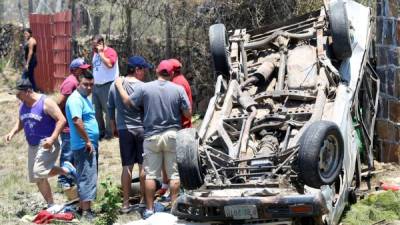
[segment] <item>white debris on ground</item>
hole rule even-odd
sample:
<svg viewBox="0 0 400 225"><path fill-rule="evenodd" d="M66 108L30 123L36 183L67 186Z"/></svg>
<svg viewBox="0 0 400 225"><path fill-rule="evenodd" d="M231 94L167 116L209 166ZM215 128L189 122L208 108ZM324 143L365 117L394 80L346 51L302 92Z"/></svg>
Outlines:
<svg viewBox="0 0 400 225"><path fill-rule="evenodd" d="M177 217L171 214L163 212L158 212L145 220L141 220L130 222L123 225L209 225L209 223L197 223L191 222L179 221Z"/></svg>

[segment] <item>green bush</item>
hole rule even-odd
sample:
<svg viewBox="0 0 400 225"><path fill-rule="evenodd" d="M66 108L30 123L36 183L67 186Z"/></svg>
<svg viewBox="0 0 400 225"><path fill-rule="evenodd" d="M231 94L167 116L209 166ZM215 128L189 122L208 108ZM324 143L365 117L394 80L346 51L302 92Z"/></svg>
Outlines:
<svg viewBox="0 0 400 225"><path fill-rule="evenodd" d="M117 220L118 216L118 210L120 209L121 205L121 200L122 202L120 188L112 183L111 178L107 178L105 182L101 182L101 186L104 188L105 192L101 199L100 198L99 206L101 213L101 214L96 220L95 224L98 225L111 225Z"/></svg>
<svg viewBox="0 0 400 225"><path fill-rule="evenodd" d="M387 191L377 194L372 194L351 207L351 208L345 215L343 219L343 224L354 225L364 225L373 224L379 221L383 220L387 221L398 220L400 219L400 192Z"/></svg>

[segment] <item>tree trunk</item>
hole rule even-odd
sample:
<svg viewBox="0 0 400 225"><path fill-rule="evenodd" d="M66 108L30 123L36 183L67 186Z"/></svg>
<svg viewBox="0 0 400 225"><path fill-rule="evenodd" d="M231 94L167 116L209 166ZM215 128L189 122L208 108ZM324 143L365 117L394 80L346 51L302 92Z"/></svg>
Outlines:
<svg viewBox="0 0 400 225"><path fill-rule="evenodd" d="M24 14L21 2L21 0L18 0L18 6L20 21L21 22L24 29L25 29L26 26L25 25Z"/></svg>
<svg viewBox="0 0 400 225"><path fill-rule="evenodd" d="M111 21L112 21L114 16L113 15L113 9L114 3L112 0L109 13L109 20L108 29L107 36L107 40L110 40L111 30Z"/></svg>
<svg viewBox="0 0 400 225"><path fill-rule="evenodd" d="M191 23L189 23L186 25L185 32L185 43L186 47L185 58L185 62L184 62L186 66L182 67L184 68L184 74L188 74L187 73L191 68L192 63L191 50L191 35L192 31L191 28Z"/></svg>
<svg viewBox="0 0 400 225"><path fill-rule="evenodd" d="M71 0L70 3L71 15L72 19L71 24L71 37L72 41L71 56L74 58L79 55L79 51L78 44L76 40L76 31L77 27L76 14L77 14L76 9L76 0Z"/></svg>
<svg viewBox="0 0 400 225"><path fill-rule="evenodd" d="M63 5L64 1L62 0L58 0L56 1L55 12L61 12L63 9Z"/></svg>
<svg viewBox="0 0 400 225"><path fill-rule="evenodd" d="M75 39L76 37L77 20L76 22L77 15L76 4L76 0L70 0L70 2L68 3L70 3L69 7L71 10L72 23L71 24L72 28L71 31L72 35L72 39Z"/></svg>
<svg viewBox="0 0 400 225"><path fill-rule="evenodd" d="M170 9L168 1L165 5L165 13L166 31L165 35L166 40L165 57L167 58L171 58L172 52L172 31L171 16Z"/></svg>
<svg viewBox="0 0 400 225"><path fill-rule="evenodd" d="M4 1L0 0L0 21L4 21L5 21L4 17L5 19L5 15L4 11L5 13L4 6ZM2 22L0 22L1 25Z"/></svg>
<svg viewBox="0 0 400 225"><path fill-rule="evenodd" d="M131 54L132 52L132 23L131 19L132 11L131 7L125 7L125 12L127 25L126 30L126 42L127 52Z"/></svg>
<svg viewBox="0 0 400 225"><path fill-rule="evenodd" d="M48 2L47 0L39 0L39 2L35 11L35 13L48 13L52 14L53 12L51 8L49 7Z"/></svg>
<svg viewBox="0 0 400 225"><path fill-rule="evenodd" d="M92 33L93 35L100 34L101 19L102 15L101 14L98 10L99 10L99 1L94 1L95 6L93 18L93 29Z"/></svg>
<svg viewBox="0 0 400 225"><path fill-rule="evenodd" d="M95 35L99 34L100 33L101 19L102 18L100 14L99 16L96 12L96 15L94 15L93 20L93 29L92 34Z"/></svg>
<svg viewBox="0 0 400 225"><path fill-rule="evenodd" d="M29 8L29 13L33 13L33 8L34 8L33 4L33 0L29 0L28 4Z"/></svg>

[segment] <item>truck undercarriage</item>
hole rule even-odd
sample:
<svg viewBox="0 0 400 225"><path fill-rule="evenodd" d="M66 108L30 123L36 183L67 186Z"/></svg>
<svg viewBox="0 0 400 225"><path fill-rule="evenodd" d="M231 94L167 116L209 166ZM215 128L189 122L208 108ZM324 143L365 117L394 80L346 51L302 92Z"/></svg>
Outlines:
<svg viewBox="0 0 400 225"><path fill-rule="evenodd" d="M228 37L224 24L216 24L210 27L210 44L217 78L214 95L210 102L200 129L184 129L177 133L177 159L181 184L187 191L173 206L173 214L183 219L216 223L319 224L336 224L351 192L359 185L360 163L366 163L371 170L373 166L372 152L374 123L377 110L379 83L372 64L374 54L370 52L372 23L369 9L355 2L337 0L328 2L322 9L275 26L266 27L248 32L244 29L233 30ZM346 15L349 10L358 12L362 20Z"/></svg>

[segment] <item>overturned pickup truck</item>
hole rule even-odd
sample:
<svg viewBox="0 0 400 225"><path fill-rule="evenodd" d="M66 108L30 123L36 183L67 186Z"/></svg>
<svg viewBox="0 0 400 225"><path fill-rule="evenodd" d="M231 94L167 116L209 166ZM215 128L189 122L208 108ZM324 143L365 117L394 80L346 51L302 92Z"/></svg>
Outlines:
<svg viewBox="0 0 400 225"><path fill-rule="evenodd" d="M172 210L173 214L185 220L222 224L260 223L265 224L337 224L346 204L356 200L355 191L361 183L360 172L361 164L368 165L369 170L373 168L372 148L375 118L377 111L379 81L374 70L374 57L372 32L374 25L369 9L353 1L331 0L320 10L279 24L250 31L239 29L227 33L223 24L216 24L210 27L209 34L212 55L217 76L214 95L210 101L206 114L199 130L185 129L177 133L177 158L181 184L187 191L179 197Z"/></svg>

